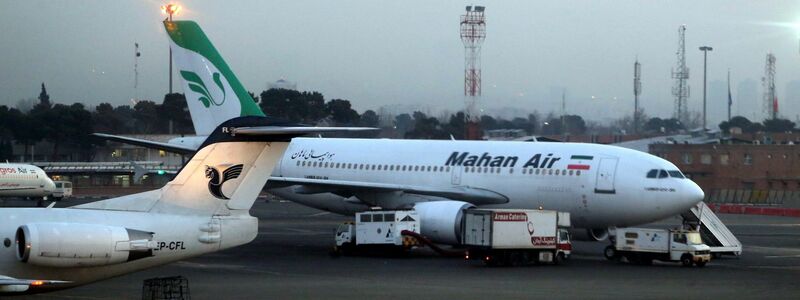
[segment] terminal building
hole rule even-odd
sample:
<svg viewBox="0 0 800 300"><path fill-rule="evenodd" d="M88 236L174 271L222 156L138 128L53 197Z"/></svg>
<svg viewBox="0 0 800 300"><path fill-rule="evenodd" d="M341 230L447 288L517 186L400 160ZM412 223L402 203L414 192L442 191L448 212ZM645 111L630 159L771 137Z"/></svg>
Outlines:
<svg viewBox="0 0 800 300"><path fill-rule="evenodd" d="M23 145L14 145L13 150L15 161L33 164L42 168L52 179L72 182L75 195L104 195L123 194L160 188L182 167L184 161L189 158L177 154L115 142L108 142L103 145L94 147L89 153L84 149L76 149L69 147L61 147L55 155L53 144L46 142L39 142L26 150ZM165 142L180 135L121 135L128 137Z"/></svg>

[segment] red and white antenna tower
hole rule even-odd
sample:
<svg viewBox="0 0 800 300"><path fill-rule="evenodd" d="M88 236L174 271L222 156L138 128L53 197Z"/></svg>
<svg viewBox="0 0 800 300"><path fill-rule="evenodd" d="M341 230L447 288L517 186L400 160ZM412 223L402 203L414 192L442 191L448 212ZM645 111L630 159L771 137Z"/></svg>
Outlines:
<svg viewBox="0 0 800 300"><path fill-rule="evenodd" d="M471 140L477 140L482 138L479 126L480 116L476 106L481 93L481 66L480 59L481 47L486 35L486 26L484 13L485 7L481 6L466 6L466 13L460 17L460 36L465 48L465 74L464 87L466 107L465 115L466 117L466 131L465 138Z"/></svg>

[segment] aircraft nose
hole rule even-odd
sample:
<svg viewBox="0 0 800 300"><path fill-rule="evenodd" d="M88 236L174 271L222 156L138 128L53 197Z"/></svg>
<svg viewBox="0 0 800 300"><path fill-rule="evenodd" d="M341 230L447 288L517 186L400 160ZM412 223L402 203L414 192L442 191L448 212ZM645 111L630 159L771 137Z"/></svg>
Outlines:
<svg viewBox="0 0 800 300"><path fill-rule="evenodd" d="M704 200L705 194L703 190L695 182L688 180L685 188L686 192L685 198L686 204L691 207Z"/></svg>

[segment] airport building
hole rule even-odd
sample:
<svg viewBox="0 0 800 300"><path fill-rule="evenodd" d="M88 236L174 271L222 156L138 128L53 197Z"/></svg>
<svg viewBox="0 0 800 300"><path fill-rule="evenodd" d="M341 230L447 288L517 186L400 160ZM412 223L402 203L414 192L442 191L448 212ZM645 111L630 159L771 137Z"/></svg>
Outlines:
<svg viewBox="0 0 800 300"><path fill-rule="evenodd" d="M162 186L171 179L172 175L180 169L187 157L163 151L109 141L90 150L67 146L60 147L56 154L52 143L46 142L40 142L28 147L27 154L23 145L14 145L13 152L16 161L29 163L40 166L53 180L71 181L76 195L96 195L121 194L154 189ZM121 135L127 137L151 140L159 142L165 142L180 135Z"/></svg>

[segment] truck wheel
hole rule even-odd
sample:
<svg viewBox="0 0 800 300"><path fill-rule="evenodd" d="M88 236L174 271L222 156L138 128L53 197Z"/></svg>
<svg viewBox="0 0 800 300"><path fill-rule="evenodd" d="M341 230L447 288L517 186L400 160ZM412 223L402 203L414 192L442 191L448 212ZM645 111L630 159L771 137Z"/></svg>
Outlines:
<svg viewBox="0 0 800 300"><path fill-rule="evenodd" d="M696 266L701 268L705 266L707 262L701 261L700 262L696 262L695 264Z"/></svg>
<svg viewBox="0 0 800 300"><path fill-rule="evenodd" d="M604 251L604 256L609 260L618 260L619 258L617 253L613 245L610 245L606 247Z"/></svg>
<svg viewBox="0 0 800 300"><path fill-rule="evenodd" d="M554 255L554 264L557 265L564 263L565 259L565 257L564 253L560 252Z"/></svg>
<svg viewBox="0 0 800 300"><path fill-rule="evenodd" d="M686 254L681 257L681 260L682 266L687 267L691 267L693 263L691 255Z"/></svg>

